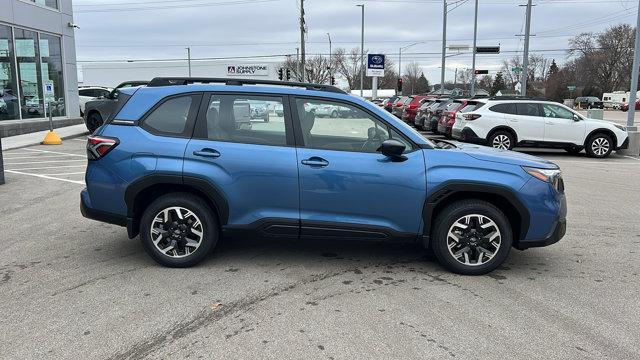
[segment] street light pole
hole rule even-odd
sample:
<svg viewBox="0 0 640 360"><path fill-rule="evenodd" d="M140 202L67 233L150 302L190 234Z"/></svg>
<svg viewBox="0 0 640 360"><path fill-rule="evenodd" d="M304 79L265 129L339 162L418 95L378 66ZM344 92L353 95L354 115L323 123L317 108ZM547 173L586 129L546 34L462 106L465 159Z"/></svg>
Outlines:
<svg viewBox="0 0 640 360"><path fill-rule="evenodd" d="M633 66L631 80L631 89L629 100L629 107L627 121L627 129L633 131L637 130L634 125L635 113L635 105L637 98L638 82L640 62L640 7L638 10L638 15L636 31L635 46Z"/></svg>
<svg viewBox="0 0 640 360"><path fill-rule="evenodd" d="M529 54L529 48L530 32L531 18L532 0L528 0L527 4L526 15L526 21L525 38L523 58L523 67L522 88L521 95L526 97L527 91L528 70L529 58L528 60Z"/></svg>
<svg viewBox="0 0 640 360"><path fill-rule="evenodd" d="M476 74L475 75L476 65L476 55L477 37L477 33L478 11L478 0L475 0L475 6L474 29L474 33L472 55L472 77L470 93L471 97L475 96Z"/></svg>
<svg viewBox="0 0 640 360"><path fill-rule="evenodd" d="M441 86L440 90L441 94L444 94L445 70L445 66L446 62L445 58L446 48L446 39L447 17L447 0L443 0L444 7L443 10L443 29L442 48L441 81Z"/></svg>
<svg viewBox="0 0 640 360"><path fill-rule="evenodd" d="M330 33L327 32L326 35L327 33L329 44L329 61L328 65L329 75L329 84L331 84L332 72L332 61L331 63L332 57L332 44L331 40Z"/></svg>
<svg viewBox="0 0 640 360"><path fill-rule="evenodd" d="M186 50L187 50L188 62L188 75L190 78L192 74L191 67L191 60L190 47L187 47Z"/></svg>
<svg viewBox="0 0 640 360"><path fill-rule="evenodd" d="M363 97L364 77L364 49L363 51L364 43L364 14L365 4L360 4L362 5L355 5L361 7L362 11L361 30L361 46L360 59L361 63L360 72L360 96Z"/></svg>

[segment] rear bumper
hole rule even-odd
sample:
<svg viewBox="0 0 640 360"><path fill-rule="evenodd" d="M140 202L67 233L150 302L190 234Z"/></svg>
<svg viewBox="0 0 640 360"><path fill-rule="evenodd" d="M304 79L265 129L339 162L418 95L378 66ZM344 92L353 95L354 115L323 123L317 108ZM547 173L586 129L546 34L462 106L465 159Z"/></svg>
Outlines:
<svg viewBox="0 0 640 360"><path fill-rule="evenodd" d="M84 189L81 194L81 199L80 206L81 214L86 218L98 221L121 226L126 227L128 222L126 216L111 213L95 209L91 207L89 197L86 189Z"/></svg>
<svg viewBox="0 0 640 360"><path fill-rule="evenodd" d="M452 128L452 137L461 141L478 143L482 143L486 140L477 135L473 130L467 127L461 129Z"/></svg>

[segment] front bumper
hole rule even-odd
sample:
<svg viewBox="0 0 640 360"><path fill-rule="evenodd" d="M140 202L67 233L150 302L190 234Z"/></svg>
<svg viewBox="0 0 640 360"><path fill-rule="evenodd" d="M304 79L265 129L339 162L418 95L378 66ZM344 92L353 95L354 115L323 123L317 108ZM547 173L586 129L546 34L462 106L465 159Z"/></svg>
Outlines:
<svg viewBox="0 0 640 360"><path fill-rule="evenodd" d="M551 245L556 243L563 238L566 232L567 220L566 222L567 210L566 196L564 191L548 190L546 196L540 190L544 186L550 186L534 180L531 184L537 184L529 189L534 190L528 194L533 195L538 193L537 200L544 199L546 204L532 212L533 217L530 220L530 225L528 234L530 238L521 239L514 244L515 249L523 250L534 247L542 247Z"/></svg>
<svg viewBox="0 0 640 360"><path fill-rule="evenodd" d="M627 135L627 137L623 143L618 147L617 146L616 150L627 149L628 149L629 143L629 138Z"/></svg>

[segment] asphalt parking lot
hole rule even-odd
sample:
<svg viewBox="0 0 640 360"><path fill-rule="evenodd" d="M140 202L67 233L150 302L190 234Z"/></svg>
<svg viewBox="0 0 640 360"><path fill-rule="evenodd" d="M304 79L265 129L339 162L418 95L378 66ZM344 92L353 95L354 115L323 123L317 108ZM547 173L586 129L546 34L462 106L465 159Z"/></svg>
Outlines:
<svg viewBox="0 0 640 360"><path fill-rule="evenodd" d="M637 299L640 286L640 195L637 182L640 175L640 158L616 156L601 161L556 151L527 151L558 163L564 171L569 210L567 236L557 244L546 248L512 251L504 266L487 276L465 277L447 273L420 246L333 241L309 242L245 239L224 242L201 265L190 269L161 268L147 256L138 240L128 240L126 229L85 219L79 212L79 191L84 187L85 139L75 138L59 146L34 146L4 152L7 184L0 186L0 314L0 358L15 359L37 358L110 359L132 358L323 359L438 359L449 358L476 359L640 359L640 304Z"/></svg>

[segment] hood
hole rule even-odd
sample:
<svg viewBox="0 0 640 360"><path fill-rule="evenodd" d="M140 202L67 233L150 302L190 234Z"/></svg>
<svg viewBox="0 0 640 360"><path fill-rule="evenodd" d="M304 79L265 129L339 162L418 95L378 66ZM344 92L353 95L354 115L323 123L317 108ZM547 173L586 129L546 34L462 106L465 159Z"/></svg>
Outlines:
<svg viewBox="0 0 640 360"><path fill-rule="evenodd" d="M617 124L611 121L605 120L604 120L589 118L585 117L585 121L587 121L602 124L606 124L611 126L615 126Z"/></svg>
<svg viewBox="0 0 640 360"><path fill-rule="evenodd" d="M514 165L548 169L555 169L559 167L552 162L535 156L513 151L496 149L491 147L464 143L455 143L459 150L476 159L481 160Z"/></svg>

